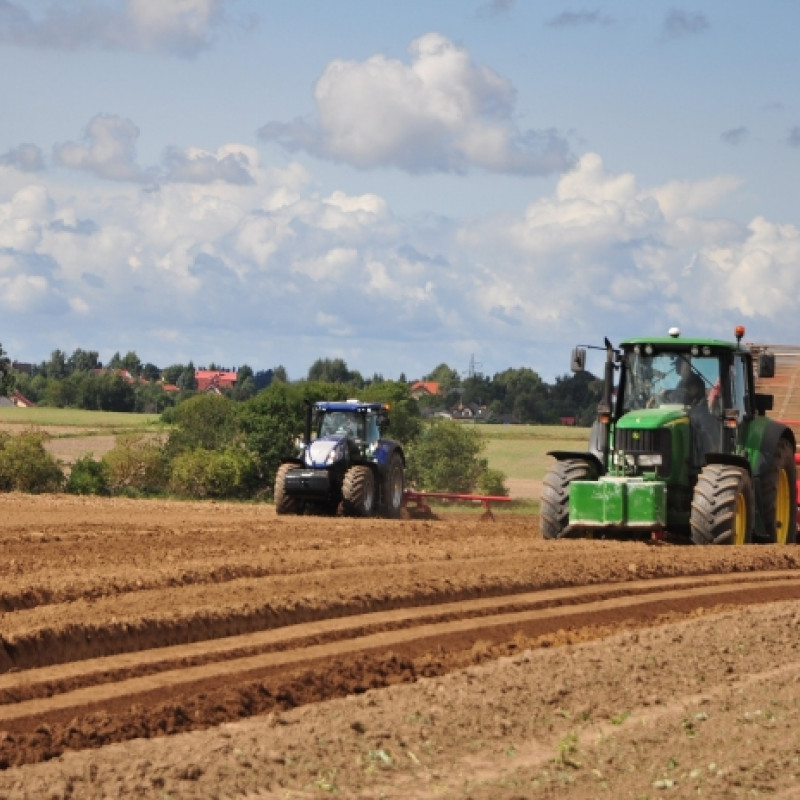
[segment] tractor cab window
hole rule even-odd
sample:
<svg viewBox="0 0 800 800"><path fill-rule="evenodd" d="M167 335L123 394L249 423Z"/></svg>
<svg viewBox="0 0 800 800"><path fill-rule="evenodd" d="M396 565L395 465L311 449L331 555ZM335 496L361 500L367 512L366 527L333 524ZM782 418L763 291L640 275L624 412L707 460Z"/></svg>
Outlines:
<svg viewBox="0 0 800 800"><path fill-rule="evenodd" d="M740 421L744 419L747 412L748 389L747 380L748 372L744 357L738 356L734 358L730 371L730 395L732 403L732 408L738 411Z"/></svg>
<svg viewBox="0 0 800 800"><path fill-rule="evenodd" d="M366 416L366 436L365 441L369 444L375 443L380 437L377 414L371 413Z"/></svg>
<svg viewBox="0 0 800 800"><path fill-rule="evenodd" d="M320 436L340 434L345 434L354 438L363 438L364 432L364 420L363 415L356 412L344 411L329 412L324 415L320 424L319 434Z"/></svg>

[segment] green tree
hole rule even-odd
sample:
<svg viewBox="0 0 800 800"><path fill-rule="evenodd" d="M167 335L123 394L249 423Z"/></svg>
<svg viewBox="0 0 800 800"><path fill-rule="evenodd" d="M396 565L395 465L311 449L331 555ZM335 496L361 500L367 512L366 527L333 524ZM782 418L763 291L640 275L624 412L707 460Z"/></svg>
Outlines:
<svg viewBox="0 0 800 800"><path fill-rule="evenodd" d="M382 402L389 405L390 428L387 433L387 437L398 441L404 444L408 444L418 436L421 429L422 422L419 406L416 400L411 396L409 386L405 383L390 381L370 384L363 392L363 400L370 402Z"/></svg>
<svg viewBox="0 0 800 800"><path fill-rule="evenodd" d="M360 380L360 375L349 370L345 361L341 358L331 359L326 358L316 360L309 369L307 381L311 382L350 383Z"/></svg>
<svg viewBox="0 0 800 800"><path fill-rule="evenodd" d="M108 485L112 492L118 494L151 494L163 491L167 487L168 472L164 449L159 441L151 437L147 437L140 434L127 434L117 436L115 446L103 456L103 461L108 467Z"/></svg>
<svg viewBox="0 0 800 800"><path fill-rule="evenodd" d="M176 381L176 385L183 391L191 391L197 389L196 371L193 363L191 360L186 366Z"/></svg>
<svg viewBox="0 0 800 800"><path fill-rule="evenodd" d="M133 377L137 377L141 374L142 368L142 363L137 354L133 351L128 351L121 361L121 368L128 371Z"/></svg>
<svg viewBox="0 0 800 800"><path fill-rule="evenodd" d="M151 382L158 381L161 377L161 372L158 367L150 362L143 365L140 375L144 379Z"/></svg>
<svg viewBox="0 0 800 800"><path fill-rule="evenodd" d="M470 493L475 490L480 476L486 469L486 460L479 457L485 445L479 429L471 425L462 425L453 421L437 420L427 425L417 439L409 446L407 456L409 480L422 491L442 491L460 493Z"/></svg>
<svg viewBox="0 0 800 800"><path fill-rule="evenodd" d="M76 461L72 466L65 488L65 492L81 495L110 495L109 480L109 468L105 462L95 460L93 454L89 453Z"/></svg>
<svg viewBox="0 0 800 800"><path fill-rule="evenodd" d="M67 361L67 368L70 374L77 372L89 372L100 367L99 354L97 351L87 351L77 347Z"/></svg>
<svg viewBox="0 0 800 800"><path fill-rule="evenodd" d="M11 363L0 343L0 396L8 396L14 389L16 380L16 376L12 372Z"/></svg>
<svg viewBox="0 0 800 800"><path fill-rule="evenodd" d="M225 498L249 496L258 483L257 467L250 454L238 447L229 447L219 451L200 448L179 454L171 463L170 489L177 494L199 498Z"/></svg>
<svg viewBox="0 0 800 800"><path fill-rule="evenodd" d="M66 354L59 349L52 351L49 362L42 365L43 371L47 378L52 379L65 379L69 373L68 362Z"/></svg>
<svg viewBox="0 0 800 800"><path fill-rule="evenodd" d="M587 371L557 377L554 384L551 388L549 405L551 410L550 421L556 422L562 417L574 417L580 425L590 425L596 415L596 408L602 394L603 381Z"/></svg>
<svg viewBox="0 0 800 800"><path fill-rule="evenodd" d="M180 364L173 364L163 369L161 373L161 378L165 384L177 385L178 381L183 373L186 369L186 365Z"/></svg>
<svg viewBox="0 0 800 800"><path fill-rule="evenodd" d="M446 363L441 363L430 373L423 380L439 383L440 393L445 396L451 392L453 388L459 388L461 384L460 377L458 371L449 367Z"/></svg>
<svg viewBox="0 0 800 800"><path fill-rule="evenodd" d="M528 423L540 423L548 421L549 405L548 388L537 373L528 368L520 368L507 370L494 376L493 381L496 385L498 396L501 401L500 409L503 416L511 416L515 422Z"/></svg>
<svg viewBox="0 0 800 800"><path fill-rule="evenodd" d="M169 436L167 450L171 457L179 453L200 448L207 450L216 450L225 448L235 441L237 429L236 408L232 400L226 396L213 394L198 394L177 405L168 417L176 426Z"/></svg>
<svg viewBox="0 0 800 800"><path fill-rule="evenodd" d="M302 433L304 426L304 405L302 393L281 382L277 381L238 408L238 426L244 446L252 456L257 468L259 479L263 486L272 487L277 469L282 459L296 452L295 440Z"/></svg>
<svg viewBox="0 0 800 800"><path fill-rule="evenodd" d="M0 490L34 493L59 491L64 481L64 475L56 460L44 447L44 443L49 437L44 432L29 430L17 435L0 433Z"/></svg>

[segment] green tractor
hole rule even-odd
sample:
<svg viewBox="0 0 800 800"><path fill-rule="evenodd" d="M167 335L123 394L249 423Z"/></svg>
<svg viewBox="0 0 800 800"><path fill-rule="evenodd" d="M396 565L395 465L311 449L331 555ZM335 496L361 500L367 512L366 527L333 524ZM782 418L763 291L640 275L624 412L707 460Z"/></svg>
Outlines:
<svg viewBox="0 0 800 800"><path fill-rule="evenodd" d="M794 434L789 427L765 416L772 409L773 395L755 393L754 356L741 342L745 329L739 325L735 331L736 342L683 337L677 328L670 329L668 337L628 339L615 348L605 339L606 354L602 397L585 452L550 451L555 460L544 481L541 503L541 530L544 539L578 536L667 539L698 544L796 543L797 487ZM765 352L758 357L758 374L763 378L774 376L774 357ZM572 371L585 370L586 347L572 350Z"/></svg>

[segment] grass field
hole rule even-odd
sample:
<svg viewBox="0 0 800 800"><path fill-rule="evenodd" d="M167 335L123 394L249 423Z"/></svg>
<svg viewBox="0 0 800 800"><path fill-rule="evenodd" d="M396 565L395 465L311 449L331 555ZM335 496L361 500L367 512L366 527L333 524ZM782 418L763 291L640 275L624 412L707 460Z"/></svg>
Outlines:
<svg viewBox="0 0 800 800"><path fill-rule="evenodd" d="M550 457L546 455L547 451L562 449L585 450L588 441L589 431L584 428L557 426L512 425L484 425L480 429L486 440L485 454L491 468L500 470L510 479L529 479L542 480L550 463Z"/></svg>
<svg viewBox="0 0 800 800"><path fill-rule="evenodd" d="M139 414L120 412L88 411L75 409L40 407L25 408L9 407L0 407L0 424L43 427L53 426L98 429L104 430L140 428L145 429L152 429L159 424L159 414Z"/></svg>

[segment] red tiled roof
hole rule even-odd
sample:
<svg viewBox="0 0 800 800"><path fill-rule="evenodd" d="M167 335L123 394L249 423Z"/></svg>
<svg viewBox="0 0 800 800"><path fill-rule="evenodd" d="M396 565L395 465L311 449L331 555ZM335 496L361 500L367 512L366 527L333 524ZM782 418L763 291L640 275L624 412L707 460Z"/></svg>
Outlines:
<svg viewBox="0 0 800 800"><path fill-rule="evenodd" d="M438 382L430 381L418 381L411 385L411 393L422 392L431 395L438 395L440 387Z"/></svg>
<svg viewBox="0 0 800 800"><path fill-rule="evenodd" d="M205 391L211 387L222 388L231 388L236 384L237 376L236 372L216 370L195 370L195 376L198 391Z"/></svg>

